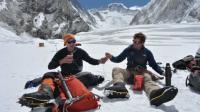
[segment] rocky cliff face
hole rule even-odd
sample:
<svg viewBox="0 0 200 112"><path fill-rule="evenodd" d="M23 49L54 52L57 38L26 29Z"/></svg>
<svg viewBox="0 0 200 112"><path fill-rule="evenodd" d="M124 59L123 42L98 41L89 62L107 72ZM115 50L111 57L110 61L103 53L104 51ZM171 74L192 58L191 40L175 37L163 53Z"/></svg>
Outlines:
<svg viewBox="0 0 200 112"><path fill-rule="evenodd" d="M193 22L200 21L200 15L199 11L200 7L200 0L151 0L148 4L139 11L137 13L133 18L130 24L132 25L135 24L142 24L167 23L174 23L189 22Z"/></svg>
<svg viewBox="0 0 200 112"><path fill-rule="evenodd" d="M66 33L74 33L91 30L90 29L91 27L96 24L96 23L93 17L85 10L81 7L78 1L74 0L0 0L0 21L6 23L11 26L15 29L17 34L21 34L23 32L27 32L31 34L31 35L35 37L39 37L44 39L51 38L62 38L62 35Z"/></svg>

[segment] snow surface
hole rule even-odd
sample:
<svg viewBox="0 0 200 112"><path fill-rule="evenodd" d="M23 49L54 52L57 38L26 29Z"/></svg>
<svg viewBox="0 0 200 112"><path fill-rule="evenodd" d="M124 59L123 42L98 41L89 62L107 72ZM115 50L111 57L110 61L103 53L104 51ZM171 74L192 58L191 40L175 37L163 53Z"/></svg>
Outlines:
<svg viewBox="0 0 200 112"><path fill-rule="evenodd" d="M63 40L43 40L32 38L29 35L25 34L18 36L7 27L0 25L0 48L1 54L0 63L0 71L1 79L0 83L1 87L0 98L0 112L27 112L31 110L26 107L21 107L17 102L18 98L22 96L25 93L36 91L37 88L33 88L25 90L24 85L27 81L42 76L45 72L49 71L47 67L49 62L58 49L63 48ZM153 52L155 59L159 62L167 63L167 62L171 63L189 54L195 55L195 53L200 46L200 24L162 24L157 25L143 25L127 27L123 27L116 29L104 29L83 33L79 33L76 39L82 43L81 48L85 49L92 57L99 58L103 57L105 52L109 52L116 56L126 47L131 43L133 34L137 32L142 32L147 35L147 39L146 46ZM175 99L158 107L151 106L145 92L133 92L131 85L127 85L131 97L127 100L123 99L109 99L105 98L100 101L101 105L100 109L90 111L93 112L162 112L199 112L200 98L200 94L193 91L186 87L185 86L185 79L189 72L185 71L179 71L172 76L172 84L178 87L179 91ZM117 64L109 61L103 65L94 66L84 63L84 71L91 71L92 73L104 75L107 80L97 88L91 89L95 93L103 96L103 91L99 88L104 86L107 82L111 80L111 72L113 67L119 67L126 68L126 61ZM46 47L38 47L39 42L44 42ZM164 80L158 82L160 86L164 86Z"/></svg>

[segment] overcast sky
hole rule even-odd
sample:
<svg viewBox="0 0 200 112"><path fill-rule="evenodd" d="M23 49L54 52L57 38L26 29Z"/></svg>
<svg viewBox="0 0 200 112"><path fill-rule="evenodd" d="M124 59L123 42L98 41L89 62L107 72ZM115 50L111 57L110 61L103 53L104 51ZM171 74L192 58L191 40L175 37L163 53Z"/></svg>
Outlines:
<svg viewBox="0 0 200 112"><path fill-rule="evenodd" d="M136 5L138 6L142 6L148 3L150 0L78 0L81 4L81 5L87 9L95 8L106 7L107 7L108 4L113 3L122 3L126 5L128 7Z"/></svg>

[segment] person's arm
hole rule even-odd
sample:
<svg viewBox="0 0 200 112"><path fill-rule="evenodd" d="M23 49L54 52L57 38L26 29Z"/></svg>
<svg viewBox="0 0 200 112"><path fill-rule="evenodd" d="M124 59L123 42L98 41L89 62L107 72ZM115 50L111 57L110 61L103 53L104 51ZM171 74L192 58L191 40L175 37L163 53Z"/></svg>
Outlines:
<svg viewBox="0 0 200 112"><path fill-rule="evenodd" d="M63 64L71 64L73 61L73 56L69 54L69 51L68 53L67 48L64 48L62 49L56 53L50 62L48 66L48 69L54 69ZM68 54L70 55L67 55Z"/></svg>
<svg viewBox="0 0 200 112"><path fill-rule="evenodd" d="M59 56L58 52L57 52L52 59L48 65L48 69L51 69L49 70L57 68L60 64L59 63Z"/></svg>
<svg viewBox="0 0 200 112"><path fill-rule="evenodd" d="M100 60L96 59L93 58L89 56L89 54L85 51L81 49L81 51L80 55L82 55L83 60L89 63L89 64L96 65L100 64Z"/></svg>
<svg viewBox="0 0 200 112"><path fill-rule="evenodd" d="M128 49L126 49L122 51L119 55L115 57L116 56L111 56L110 60L113 62L118 63L122 62L127 56L128 52Z"/></svg>
<svg viewBox="0 0 200 112"><path fill-rule="evenodd" d="M59 50L53 57L48 66L48 69L54 69L63 64L64 64L65 61L62 61L66 59L64 58L67 57L67 52L68 54L67 48L62 48L64 49Z"/></svg>
<svg viewBox="0 0 200 112"><path fill-rule="evenodd" d="M152 53L151 52L150 50L148 53L148 58L147 56L149 64L155 71L161 75L165 74L164 73L164 72L161 68L156 62Z"/></svg>

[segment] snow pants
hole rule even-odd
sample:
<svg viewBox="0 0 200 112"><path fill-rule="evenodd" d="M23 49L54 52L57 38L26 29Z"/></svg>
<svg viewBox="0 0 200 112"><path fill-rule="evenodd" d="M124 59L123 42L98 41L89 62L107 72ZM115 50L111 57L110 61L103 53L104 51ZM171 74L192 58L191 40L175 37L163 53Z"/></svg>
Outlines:
<svg viewBox="0 0 200 112"><path fill-rule="evenodd" d="M133 70L134 71L131 71L117 67L115 67L114 69L113 67L112 74L113 82L114 84L118 82L125 82L129 84L133 84L134 75L137 75L138 73L137 72ZM146 72L141 73L143 74L139 74L145 76L144 77L144 82L143 84L144 90L148 96L149 96L152 91L157 89L161 89L160 88L156 83L156 82L152 80L152 78L150 74Z"/></svg>
<svg viewBox="0 0 200 112"><path fill-rule="evenodd" d="M94 86L95 86L100 83L99 78L98 76L100 75L95 75L90 72L80 72L76 74L75 73L76 78L80 80L87 88ZM42 78L38 78L31 81L34 81L34 83L40 83L38 84L42 83L43 80L48 78L52 78L53 79L57 77L58 79L58 72L47 72L47 74L46 72Z"/></svg>
<svg viewBox="0 0 200 112"><path fill-rule="evenodd" d="M58 94L59 91L56 84L56 80L59 80L57 76L58 76L58 72L49 72L45 73L43 77L37 80L42 80L40 81L36 81L41 83L41 86L39 88L39 92L40 90L44 90L48 91L48 92L52 97L52 93L54 97L58 96L59 92ZM103 81L99 81L99 79L98 75L95 75L90 72L82 72L75 74L76 78L80 80L85 86L87 88L95 86L102 82Z"/></svg>

